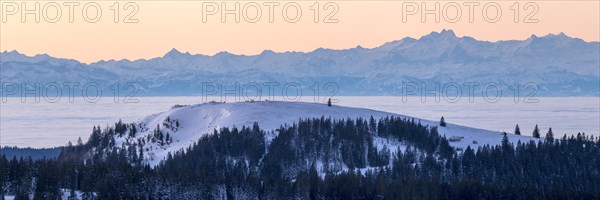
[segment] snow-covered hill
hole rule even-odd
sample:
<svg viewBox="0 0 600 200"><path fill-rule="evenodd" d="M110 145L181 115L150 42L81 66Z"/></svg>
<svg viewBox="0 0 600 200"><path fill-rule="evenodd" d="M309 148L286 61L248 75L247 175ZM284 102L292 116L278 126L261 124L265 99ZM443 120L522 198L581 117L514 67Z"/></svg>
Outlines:
<svg viewBox="0 0 600 200"><path fill-rule="evenodd" d="M141 132L136 133L136 138L121 137L116 139L116 145L119 146L128 140L133 141L153 134L157 126L165 134L169 134L172 139L171 144L148 143L143 147L149 150L145 152L145 161L154 167L171 152L186 148L195 142L202 136L224 127L233 127L252 126L256 121L263 130L274 130L283 125L295 123L302 118L311 118L330 117L334 119L359 118L368 119L372 116L376 119L388 116L408 117L403 115L368 109L338 106L329 107L325 104L285 102L261 101L259 102L219 103L207 103L187 106L177 107L167 111L149 116L138 122ZM502 133L447 123L446 127L438 127L439 133L450 139L457 140L449 144L459 149L463 149L470 145L473 148L488 144L492 145L499 144L502 139ZM384 138L376 138L375 143L390 147L403 145ZM519 140L523 142L535 139L531 137L509 134L509 141L514 142ZM425 125L438 126L439 122L415 119ZM270 134L266 140L271 140L275 136Z"/></svg>

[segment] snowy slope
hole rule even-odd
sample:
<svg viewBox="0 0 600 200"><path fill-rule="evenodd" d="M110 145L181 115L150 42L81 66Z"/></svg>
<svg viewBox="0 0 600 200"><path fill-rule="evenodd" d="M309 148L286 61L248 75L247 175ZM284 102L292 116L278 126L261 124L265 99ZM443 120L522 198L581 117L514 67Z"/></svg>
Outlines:
<svg viewBox="0 0 600 200"><path fill-rule="evenodd" d="M145 161L154 166L167 156L169 152L173 152L189 146L203 135L208 134L223 127L234 127L251 126L256 121L263 130L274 130L282 125L295 123L301 118L319 118L323 116L336 119L355 118L361 117L367 119L372 116L376 119L387 116L409 117L403 115L361 108L335 106L329 107L325 104L309 103L277 102L261 101L263 102L217 103L206 103L176 108L146 117L139 122L141 133L136 134L136 139L141 138L153 133L158 124L162 132L169 133L173 139L171 144L161 146L155 143L148 143L144 148L150 149L145 154ZM467 127L448 123L446 127L439 127L439 133L449 138L461 138L460 141L450 142L454 147L463 149L470 145L473 149L481 145L491 144L492 145L499 144L503 135L499 132ZM168 118L172 121L179 121L180 126L176 129L166 127L161 124ZM535 138L508 134L511 142L531 140ZM437 126L438 122L434 121L420 120L422 124ZM123 144L127 138L117 138L117 145ZM399 144L387 144L388 147Z"/></svg>

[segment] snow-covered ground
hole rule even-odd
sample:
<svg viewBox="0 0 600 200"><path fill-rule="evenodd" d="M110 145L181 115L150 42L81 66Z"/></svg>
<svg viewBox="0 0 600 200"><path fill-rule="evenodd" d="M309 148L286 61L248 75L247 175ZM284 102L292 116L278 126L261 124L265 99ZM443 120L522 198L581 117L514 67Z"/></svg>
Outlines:
<svg viewBox="0 0 600 200"><path fill-rule="evenodd" d="M137 132L136 139L141 138L153 133L158 124L164 134L168 132L172 139L172 143L161 146L156 143L147 143L145 147L149 150L145 152L145 161L152 166L156 165L170 153L187 147L204 135L224 127L233 127L252 126L254 122L258 122L259 126L265 130L274 130L282 125L295 123L301 118L318 118L322 116L336 119L361 117L367 119L372 116L377 119L387 116L409 117L404 115L368 109L339 106L334 105L330 107L324 104L313 103L261 101L259 102L219 103L206 103L175 108L161 113L150 115L139 122L142 126L141 132ZM449 144L459 149L463 149L470 145L473 149L486 144L494 145L502 141L502 133L498 132L474 128L448 123L446 127L438 127L440 134L457 140ZM526 142L535 138L510 134L508 139L512 142L522 141ZM176 130L162 125L168 117L172 121L178 120L180 126ZM439 122L414 118L425 125L437 126ZM378 138L378 143L387 143L388 148L398 146ZM117 146L125 143L126 137L117 139Z"/></svg>

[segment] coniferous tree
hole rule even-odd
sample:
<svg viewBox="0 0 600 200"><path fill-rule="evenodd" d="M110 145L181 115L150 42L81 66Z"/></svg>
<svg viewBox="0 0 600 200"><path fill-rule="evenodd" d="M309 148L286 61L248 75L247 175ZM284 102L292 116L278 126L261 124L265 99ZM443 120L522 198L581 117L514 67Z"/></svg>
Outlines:
<svg viewBox="0 0 600 200"><path fill-rule="evenodd" d="M138 158L140 162L143 162L144 160L144 150L143 146L140 145L139 150L139 154Z"/></svg>
<svg viewBox="0 0 600 200"><path fill-rule="evenodd" d="M39 173L37 177L34 195L34 200L59 199L61 198L61 192L58 184L59 178L56 173L57 169L54 161L50 161L42 160L39 165Z"/></svg>
<svg viewBox="0 0 600 200"><path fill-rule="evenodd" d="M369 123L369 131L373 133L375 133L376 132L376 128L377 124L375 121L374 117L372 116L370 116Z"/></svg>
<svg viewBox="0 0 600 200"><path fill-rule="evenodd" d="M503 132L503 138L501 144L503 147L509 146L510 145L507 134L506 132Z"/></svg>
<svg viewBox="0 0 600 200"><path fill-rule="evenodd" d="M539 129L537 123L536 125L533 132L532 136L535 138L540 138L540 134Z"/></svg>
<svg viewBox="0 0 600 200"><path fill-rule="evenodd" d="M551 128L551 126L546 134L545 138L546 142L553 142L554 140L554 136Z"/></svg>
<svg viewBox="0 0 600 200"><path fill-rule="evenodd" d="M319 187L319 183L320 179L318 175L318 171L317 171L315 163L313 163L309 171L309 184L310 188L309 191L310 199L319 199L320 194Z"/></svg>
<svg viewBox="0 0 600 200"><path fill-rule="evenodd" d="M329 97L327 104L330 108L332 105L331 100Z"/></svg>
<svg viewBox="0 0 600 200"><path fill-rule="evenodd" d="M517 124L515 128L514 134L519 135L521 135L521 132L519 127L518 124Z"/></svg>
<svg viewBox="0 0 600 200"><path fill-rule="evenodd" d="M512 150L513 148L509 140L506 132L503 132L503 138L501 143L501 147L504 153L508 153L511 157L512 155Z"/></svg>
<svg viewBox="0 0 600 200"><path fill-rule="evenodd" d="M442 116L440 120L440 126L445 127L446 125L446 123L443 116Z"/></svg>
<svg viewBox="0 0 600 200"><path fill-rule="evenodd" d="M77 144L77 146L82 146L83 145L83 141L82 141L81 137L78 137Z"/></svg>
<svg viewBox="0 0 600 200"><path fill-rule="evenodd" d="M133 125L132 123L131 128L129 132L129 137L133 137L131 138L135 137L136 133L137 133L137 129L134 123Z"/></svg>
<svg viewBox="0 0 600 200"><path fill-rule="evenodd" d="M167 132L166 137L165 141L166 139L166 144L170 144L171 142L171 137L169 133L170 132Z"/></svg>

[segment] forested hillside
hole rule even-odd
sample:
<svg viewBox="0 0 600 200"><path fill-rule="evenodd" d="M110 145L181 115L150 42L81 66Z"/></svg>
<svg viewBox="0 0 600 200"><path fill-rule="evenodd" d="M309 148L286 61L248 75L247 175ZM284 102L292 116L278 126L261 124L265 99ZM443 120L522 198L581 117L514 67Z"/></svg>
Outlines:
<svg viewBox="0 0 600 200"><path fill-rule="evenodd" d="M302 199L600 199L600 139L583 135L555 138L548 133L545 140L511 143L506 135L499 145L493 146L485 145L476 149L470 147L457 151L449 145L449 140L438 134L437 127L419 124L420 122L399 117L341 119L321 118L300 119L295 123L270 132L261 129L257 122L252 127L222 128L200 138L190 146L168 156L165 160L155 167L143 162L144 149L135 144L115 146L114 136L136 126L119 123L106 129L94 128L93 136L84 144L64 147L58 158L38 160L0 157L1 192L5 195L15 195L15 200L30 196L36 199L57 199L61 197L60 188L72 190L73 198L81 191L83 199Z"/></svg>

